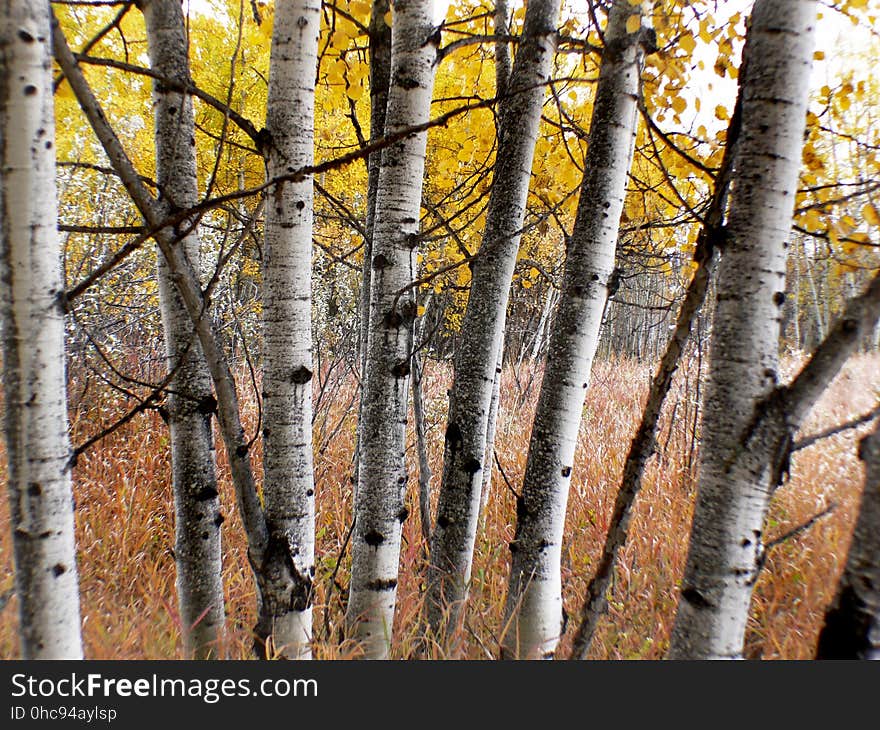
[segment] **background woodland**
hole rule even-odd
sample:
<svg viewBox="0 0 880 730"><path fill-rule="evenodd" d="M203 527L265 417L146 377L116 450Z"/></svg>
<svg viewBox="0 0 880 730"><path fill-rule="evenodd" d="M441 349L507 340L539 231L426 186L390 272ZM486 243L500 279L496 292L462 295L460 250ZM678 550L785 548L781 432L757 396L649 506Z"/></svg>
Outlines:
<svg viewBox="0 0 880 730"><path fill-rule="evenodd" d="M46 387L63 403L58 509L29 471L34 452L12 393L32 384L17 354L55 325L21 326L17 283L4 289L4 395L9 503L0 504L0 657L203 658L711 658L805 659L839 652L854 659L877 652L880 579L862 593L851 573L878 576L880 548L869 536L879 514L862 494L879 493L880 301L880 82L872 71L880 46L877 0L723 2L666 0L572 3L453 0L438 19L433 2L210 0L182 7L174 0L50 3L3 0L2 54L10 75L2 102L3 276L16 280L15 185L17 28L56 22L42 69L38 98L55 113L50 168L29 190L57 189L47 255L63 278L58 330L65 375ZM39 546L22 525L73 519L68 558ZM743 493L749 509L719 497L695 523L730 526L703 539L690 525L716 469L722 495ZM724 546L708 579L695 557L700 541ZM789 74L782 113L769 108L767 88ZM789 163L748 177L759 145L761 157ZM743 370L721 374L722 359Z"/></svg>

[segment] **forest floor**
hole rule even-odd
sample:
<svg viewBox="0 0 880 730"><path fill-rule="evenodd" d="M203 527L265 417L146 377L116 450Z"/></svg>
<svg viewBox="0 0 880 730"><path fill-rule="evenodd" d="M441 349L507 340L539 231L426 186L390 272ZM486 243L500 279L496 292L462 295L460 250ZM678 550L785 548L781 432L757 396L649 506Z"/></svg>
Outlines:
<svg viewBox="0 0 880 730"><path fill-rule="evenodd" d="M96 659L183 659L175 595L172 505L167 431L157 412L148 412L130 421L83 454L74 469L78 555L86 657ZM768 519L766 541L785 534L834 504L833 511L770 551L752 603L746 645L748 658L805 659L813 655L818 632L846 557L864 476L855 446L866 426L823 440L794 454L789 478L775 494ZM652 459L631 527L631 539L620 557L607 616L600 625L590 657L598 659L662 658L668 644L686 552L695 487L696 451L699 440L695 357L670 393L659 439L660 455ZM587 397L569 503L563 557L564 604L569 617L569 635L577 623L592 563L600 553L629 443L637 425L652 369L648 365L618 359L596 363ZM462 657L478 659L497 657L515 516L515 492L520 486L540 377L526 365L505 370L496 446L498 463L476 550L469 608L460 643ZM316 379L315 456L317 490L316 658L345 658L356 655L355 648L339 642L350 556L342 551L352 513L351 482L356 413L354 379L330 373ZM219 452L224 510L224 566L228 623L227 656L244 659L250 655L250 629L254 622L254 589L225 459ZM426 551L418 523L415 447L411 448L409 507L402 550L394 656L407 658L417 642ZM880 391L880 354L854 356L810 415L801 435L808 435L859 416L875 407ZM19 657L8 504L0 499L0 658ZM425 389L434 500L441 470L449 368L428 368ZM81 443L122 411L119 403L105 402L72 378L71 424L74 444ZM258 413L252 388L242 387L244 419L249 434L258 430ZM257 478L261 478L259 439L253 448ZM797 368L797 359L788 359L787 374ZM5 459L0 453L0 475L5 479Z"/></svg>

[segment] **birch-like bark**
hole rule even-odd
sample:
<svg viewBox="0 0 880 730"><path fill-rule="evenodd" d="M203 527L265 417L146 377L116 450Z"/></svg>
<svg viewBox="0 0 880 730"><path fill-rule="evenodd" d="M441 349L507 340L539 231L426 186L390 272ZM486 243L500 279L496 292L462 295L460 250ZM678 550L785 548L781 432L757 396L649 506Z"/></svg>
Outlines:
<svg viewBox="0 0 880 730"><path fill-rule="evenodd" d="M532 0L527 6L522 37L500 109L501 120L493 182L479 256L473 261L470 294L462 326L462 339L456 352L445 443L443 474L432 544L426 607L429 626L439 638L458 624L467 593L479 516L484 468L492 467L487 458L487 432L498 358L502 347L506 308L522 229L543 99L553 62L560 0Z"/></svg>
<svg viewBox="0 0 880 730"><path fill-rule="evenodd" d="M485 464L482 473L480 504L480 515L483 515L491 494L494 446L500 402L500 390L503 365L504 348L502 343L497 359L487 422L486 435L486 444L484 456Z"/></svg>
<svg viewBox="0 0 880 730"><path fill-rule="evenodd" d="M421 198L427 136L424 132L409 136L383 150L377 191L373 244L369 329L362 412L361 455L356 496L351 585L346 618L351 635L362 642L366 658L386 658L390 649L397 584L401 527L408 514L404 501L407 479L405 456L407 403L414 320L418 312L413 290L404 290L415 278ZM385 128L386 134L428 121L440 33L432 18L433 3L426 0L399 0L395 4L392 32L391 78Z"/></svg>
<svg viewBox="0 0 880 730"><path fill-rule="evenodd" d="M601 67L592 114L589 143L575 224L568 249L559 306L551 333L546 367L533 426L522 491L517 504L517 520L507 601L503 655L510 658L538 658L552 656L562 629L561 548L569 486L584 401L613 270L618 233L637 128L637 103L646 32L627 33L627 19L640 11L626 0L616 0L610 12Z"/></svg>
<svg viewBox="0 0 880 730"><path fill-rule="evenodd" d="M389 0L374 0L372 5L369 32L370 94L370 143L374 142L384 135L391 69L391 28L385 19L390 10ZM370 289L373 233L375 221L376 195L378 187L381 152L373 152L368 158L367 210L360 298L360 340L359 347L362 375L366 365L366 356L369 326Z"/></svg>
<svg viewBox="0 0 880 730"><path fill-rule="evenodd" d="M175 517L175 556L177 572L177 594L187 656L198 659L217 658L225 621L221 552L221 513L216 477L212 422L215 406L210 377L192 324L175 286L166 259L158 257L159 299L165 337L166 355L169 369L174 371L167 400L168 404ZM157 177L161 194L159 206L164 216L195 205L199 200L192 98L154 82L153 95ZM139 0L138 5L145 17L149 56L153 70L183 87L190 85L188 45L181 4L176 0ZM200 241L195 229L181 241L183 252L195 271L199 271Z"/></svg>
<svg viewBox="0 0 880 730"><path fill-rule="evenodd" d="M686 569L669 654L671 658L740 658L750 599L761 561L763 523L776 477L765 445L743 441L759 413L757 407L777 390L778 346L785 296L785 259L799 169L817 6L813 0L757 1L753 11L743 60L742 123L723 252L719 270L710 364L705 399L697 501Z"/></svg>
<svg viewBox="0 0 880 730"><path fill-rule="evenodd" d="M302 181L277 183L268 190L264 258L264 340L265 344L263 394L264 420L264 501L270 548L257 575L262 595L262 613L257 630L258 639L266 641L271 635L275 650L290 659L309 658L312 629L312 579L314 575L315 510L312 441L311 248L313 208L313 179L308 175ZM286 0L276 5L272 42L266 128L270 137L268 177L276 178L313 163L314 109L314 88L320 18L319 0Z"/></svg>
<svg viewBox="0 0 880 730"><path fill-rule="evenodd" d="M556 290L550 288L547 294L544 307L536 329L535 337L532 345L530 357L533 363L537 362L542 351L550 317L555 301Z"/></svg>
<svg viewBox="0 0 880 730"><path fill-rule="evenodd" d="M82 659L82 651L69 440L67 425L61 254L57 231L54 137L55 133L51 68L49 3L4 0L0 5L0 176L0 285L3 337L3 373L10 515L22 654L25 659Z"/></svg>
<svg viewBox="0 0 880 730"><path fill-rule="evenodd" d="M774 389L755 405L753 416L741 434L737 434L737 443L728 465L731 474L743 475L753 483L769 485L770 493L781 481L783 474L787 471L795 433L800 429L807 415L848 359L858 348L864 337L874 329L880 320L880 273L871 280L863 292L849 301L843 313L806 364L789 385ZM764 562L766 552L760 543L755 549L756 558L753 573L758 574ZM679 630L677 620L673 635Z"/></svg>
<svg viewBox="0 0 880 730"><path fill-rule="evenodd" d="M391 28L386 19L390 9L389 0L373 0L369 30L370 92L370 145L384 136L391 69ZM368 176L367 193L367 206L359 308L359 359L362 385L366 377L372 267L373 236L381 154L381 150L370 154L367 159ZM353 482L355 494L359 476L362 435L363 388L362 386L358 414Z"/></svg>
<svg viewBox="0 0 880 730"><path fill-rule="evenodd" d="M503 365L504 347L502 333L502 340L496 360L495 374L486 427L486 445L484 451L484 467L482 471L482 478L480 504L480 515L484 514L490 496L493 467L493 451L500 397L501 374ZM498 39L494 44L495 56L495 83L496 99L501 99L506 96L512 70L511 65L510 46L507 41ZM498 36L509 34L510 12L507 0L496 0L494 18L494 33ZM500 125L496 123L496 134L500 133Z"/></svg>
<svg viewBox="0 0 880 730"><path fill-rule="evenodd" d="M846 563L834 601L826 612L824 626L819 636L816 659L880 659L880 532L877 528L880 523L880 419L872 432L860 441L859 455L865 466L865 481L857 519Z"/></svg>
<svg viewBox="0 0 880 730"><path fill-rule="evenodd" d="M510 45L507 40L496 40L494 47L495 60L496 98L501 99L506 96L512 71L511 64ZM496 36L505 36L509 35L510 11L508 0L496 0L495 5L493 23L494 31Z"/></svg>

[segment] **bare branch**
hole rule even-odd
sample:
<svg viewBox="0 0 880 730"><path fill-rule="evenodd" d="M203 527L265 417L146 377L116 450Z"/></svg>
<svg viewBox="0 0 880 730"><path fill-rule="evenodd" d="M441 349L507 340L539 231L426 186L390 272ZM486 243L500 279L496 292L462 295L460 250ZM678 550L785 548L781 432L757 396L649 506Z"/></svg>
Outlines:
<svg viewBox="0 0 880 730"><path fill-rule="evenodd" d="M806 448L821 440L832 437L845 431L855 428L871 421L880 414L880 403L867 413L838 425L803 438L795 442L792 447L792 452Z"/></svg>

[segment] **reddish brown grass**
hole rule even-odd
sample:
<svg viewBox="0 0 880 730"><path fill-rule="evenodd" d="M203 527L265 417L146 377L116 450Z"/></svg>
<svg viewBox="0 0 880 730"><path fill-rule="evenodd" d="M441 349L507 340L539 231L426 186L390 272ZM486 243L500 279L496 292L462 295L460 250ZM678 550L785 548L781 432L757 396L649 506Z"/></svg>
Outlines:
<svg viewBox="0 0 880 730"><path fill-rule="evenodd" d="M126 425L81 456L74 473L85 654L94 659L182 658L179 620L176 610L169 458L166 430L157 414L148 412ZM865 427L825 440L795 455L789 481L778 491L770 510L769 540L802 523L834 501L837 508L806 531L772 550L755 593L746 645L748 657L809 659L848 549L862 478L854 443ZM608 610L594 641L592 658L661 658L667 648L685 556L694 493L695 385L694 366L673 387L660 432L661 455L652 461L635 510L630 541L620 557ZM647 390L650 368L628 361L597 362L585 406L578 457L572 480L563 560L564 604L574 627L592 564L601 549L623 463ZM355 431L354 382L341 379L329 385L317 409L315 436L318 510L315 647L316 658L356 657L356 648L340 641L350 557L341 550L352 517L351 478ZM496 449L504 474L495 469L491 496L476 547L470 603L458 656L477 659L497 656L514 522L514 494L521 482L540 373L527 393L521 393L510 369L504 377ZM221 497L226 508L224 568L229 632L225 652L230 657L249 657L251 627L254 622L254 590L223 452L220 448ZM409 657L417 644L426 551L419 530L413 477L402 551L394 657ZM811 414L805 434L839 423L872 408L880 388L880 357L860 356L853 358ZM430 368L425 389L435 492L441 468L448 367ZM71 410L73 441L78 444L112 418L112 404L96 410L94 394ZM0 506L0 596L13 587L8 508L5 499ZM15 597L0 613L0 658L18 657ZM257 429L255 400L249 388L241 388L246 428L252 433ZM261 478L261 446L258 440L253 451L257 477ZM410 449L412 475L416 469L415 449ZM518 381L528 380L527 365Z"/></svg>

